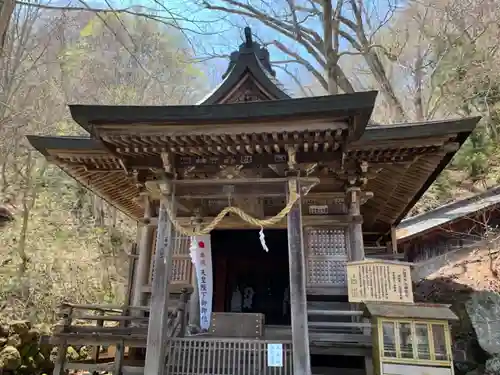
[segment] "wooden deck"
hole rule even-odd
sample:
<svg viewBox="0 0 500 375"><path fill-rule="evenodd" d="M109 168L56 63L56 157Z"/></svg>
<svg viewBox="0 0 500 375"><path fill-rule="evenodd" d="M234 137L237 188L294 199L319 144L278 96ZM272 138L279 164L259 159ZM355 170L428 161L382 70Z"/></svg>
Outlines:
<svg viewBox="0 0 500 375"><path fill-rule="evenodd" d="M280 343L283 347L284 366L279 368L268 368L265 373L280 375L292 374L291 369L292 326L280 326L264 325L256 330L255 326L248 332L236 337L229 337L213 332L204 333L194 336L184 337L186 316L182 300L179 306L170 308L171 321L168 341L164 344L168 346L166 364L170 375L182 375L190 373L205 374L221 374L227 371L227 365L238 369L239 374L261 374L263 368L267 366L267 344L272 343ZM126 354L130 348L146 348L148 328L148 318L144 317L147 307L126 307L65 304L63 308L63 322L52 336L43 339L61 347L69 345L80 346L91 346L95 348L91 360L65 363L63 368L93 371L115 371L117 367L122 368L124 374L139 374L143 372L144 361L128 359ZM370 324L362 321L360 311L313 309L318 305L311 305L309 311L309 337L311 354L350 355L366 356L371 354L372 341ZM117 347L116 355L98 355L99 348L105 346ZM240 314L242 320L247 315L259 314Z"/></svg>

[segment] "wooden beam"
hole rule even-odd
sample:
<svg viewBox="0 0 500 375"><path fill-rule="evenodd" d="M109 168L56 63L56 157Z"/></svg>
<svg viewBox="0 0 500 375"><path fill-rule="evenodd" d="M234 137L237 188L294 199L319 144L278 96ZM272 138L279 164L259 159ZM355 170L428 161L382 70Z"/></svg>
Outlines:
<svg viewBox="0 0 500 375"><path fill-rule="evenodd" d="M168 304L169 296L168 289L172 262L173 242L174 229L166 210L166 202L162 199L159 213L155 259L155 264L152 282L152 292L150 308L153 313L150 315L148 329L146 355L144 375L163 375L165 371L166 346L168 318ZM170 199L170 197L164 197L164 199Z"/></svg>
<svg viewBox="0 0 500 375"><path fill-rule="evenodd" d="M226 199L231 196L268 197L284 197L286 193L284 186L285 178L268 178L264 179L258 178L239 178L237 179L187 179L175 181L176 197L181 197L193 199L214 199L221 198ZM154 195L159 193L158 185L161 181L147 181L146 186L150 192ZM302 187L306 188L319 183L319 178L306 178L301 178Z"/></svg>
<svg viewBox="0 0 500 375"><path fill-rule="evenodd" d="M310 215L302 217L302 224L305 226L332 226L330 225L341 226L348 225L349 222L359 220L360 217L352 217L348 215ZM227 216L219 223L215 229L233 229L237 230L242 229L261 229L244 221L238 216L230 216ZM287 222L284 218L282 221L272 226L263 229L287 229ZM191 217L178 217L177 220L183 226L191 226ZM200 226L203 227L214 219L214 217L203 217L203 224ZM152 218L149 225L155 226L158 221L158 218ZM264 219L270 218L269 216Z"/></svg>
<svg viewBox="0 0 500 375"><path fill-rule="evenodd" d="M291 314L292 336L293 370L295 375L311 375L310 351L307 308L306 289L306 270L304 249L302 227L301 206L300 201L295 203L287 217L288 225L289 272L290 284L290 298ZM298 180L295 179L296 191L300 193L300 186Z"/></svg>

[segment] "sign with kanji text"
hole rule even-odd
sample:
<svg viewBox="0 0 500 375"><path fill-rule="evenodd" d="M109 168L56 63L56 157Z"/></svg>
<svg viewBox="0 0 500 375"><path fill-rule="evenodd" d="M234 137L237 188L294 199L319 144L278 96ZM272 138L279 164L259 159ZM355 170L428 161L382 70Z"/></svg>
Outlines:
<svg viewBox="0 0 500 375"><path fill-rule="evenodd" d="M203 330L208 330L210 326L212 310L213 284L212 257L210 235L204 235L191 237L191 241L190 252L192 261L194 265L195 269L199 292L200 314L200 328Z"/></svg>

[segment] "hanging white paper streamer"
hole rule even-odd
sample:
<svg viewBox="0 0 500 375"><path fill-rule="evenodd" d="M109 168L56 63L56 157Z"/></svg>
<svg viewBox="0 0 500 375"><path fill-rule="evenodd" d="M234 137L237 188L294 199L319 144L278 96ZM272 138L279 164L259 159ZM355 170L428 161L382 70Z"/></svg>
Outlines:
<svg viewBox="0 0 500 375"><path fill-rule="evenodd" d="M262 226L259 233L259 237L261 244L263 248L266 252L269 252L269 250L265 241L265 237L264 232Z"/></svg>

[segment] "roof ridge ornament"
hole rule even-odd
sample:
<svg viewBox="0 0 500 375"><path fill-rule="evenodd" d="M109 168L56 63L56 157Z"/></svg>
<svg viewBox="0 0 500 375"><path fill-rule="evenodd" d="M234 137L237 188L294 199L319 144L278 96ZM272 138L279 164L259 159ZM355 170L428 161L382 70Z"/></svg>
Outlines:
<svg viewBox="0 0 500 375"><path fill-rule="evenodd" d="M251 28L247 26L244 30L245 40L245 47L247 48L251 48L253 44L251 29Z"/></svg>

